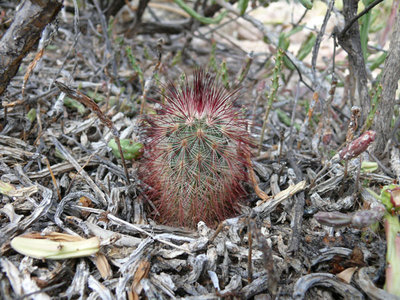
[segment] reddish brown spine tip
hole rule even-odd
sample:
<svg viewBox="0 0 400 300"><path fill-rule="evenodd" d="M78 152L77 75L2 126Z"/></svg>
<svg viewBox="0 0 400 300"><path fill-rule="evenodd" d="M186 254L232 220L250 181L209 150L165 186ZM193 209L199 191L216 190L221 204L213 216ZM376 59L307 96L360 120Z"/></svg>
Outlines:
<svg viewBox="0 0 400 300"><path fill-rule="evenodd" d="M209 73L202 71L196 71L192 81L187 81L178 87L170 83L164 96L165 103L159 113L151 118L151 122L147 123L147 134L149 142L146 146L144 160L139 169L139 176L143 182L150 186L147 190L147 196L152 200L160 214L157 220L167 224L194 227L200 221L205 221L209 226L237 214L239 200L245 193L241 183L247 180L247 171L248 163L246 158L249 153L250 137L247 131L247 122L233 104L237 97L237 93L228 91Z"/></svg>

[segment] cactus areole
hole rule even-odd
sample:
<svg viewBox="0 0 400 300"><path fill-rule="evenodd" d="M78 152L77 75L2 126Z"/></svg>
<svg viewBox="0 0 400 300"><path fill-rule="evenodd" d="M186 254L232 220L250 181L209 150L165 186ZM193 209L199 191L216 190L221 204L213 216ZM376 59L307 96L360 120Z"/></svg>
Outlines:
<svg viewBox="0 0 400 300"><path fill-rule="evenodd" d="M149 141L145 147L145 155L139 171L140 179L147 184L147 196L155 203L159 215L157 219L164 224L193 227L201 220L212 226L225 219L237 214L239 201L244 194L242 183L247 180L247 170L248 164L246 158L249 153L250 136L247 131L247 122L233 104L237 97L237 93L228 91L216 81L214 77L205 71L196 71L191 82L186 82L178 86L171 84L167 87L162 108L157 115L152 115L147 118L148 127L146 131Z"/></svg>

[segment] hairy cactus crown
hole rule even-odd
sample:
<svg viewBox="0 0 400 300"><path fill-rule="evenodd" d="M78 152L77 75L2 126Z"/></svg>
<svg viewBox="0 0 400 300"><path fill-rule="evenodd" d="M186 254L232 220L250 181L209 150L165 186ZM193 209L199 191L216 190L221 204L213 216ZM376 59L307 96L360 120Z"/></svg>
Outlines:
<svg viewBox="0 0 400 300"><path fill-rule="evenodd" d="M155 203L160 214L159 220L166 224L187 226L194 227L200 219L210 225L234 215L238 208L238 201L244 193L242 182L247 180L246 170L249 152L250 137L246 129L247 125L239 110L233 106L237 93L228 91L217 82L209 73L202 71L196 71L192 82L187 81L179 86L169 85L164 96L165 103L159 113L149 118L147 133L150 140L146 147L145 159L139 171L140 178L149 186L148 195Z"/></svg>

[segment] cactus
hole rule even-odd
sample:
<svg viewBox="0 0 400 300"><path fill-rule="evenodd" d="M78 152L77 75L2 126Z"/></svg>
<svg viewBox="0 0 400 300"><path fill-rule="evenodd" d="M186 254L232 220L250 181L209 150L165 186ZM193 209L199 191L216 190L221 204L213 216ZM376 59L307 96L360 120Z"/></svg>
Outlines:
<svg viewBox="0 0 400 300"><path fill-rule="evenodd" d="M171 83L166 89L164 104L158 114L147 117L147 128L146 133L149 140L146 144L144 160L139 169L139 175L143 182L148 185L147 195L156 206L159 215L158 220L165 224L193 227L201 220L211 226L220 221L237 213L239 200L244 193L242 183L247 180L247 173L250 138L246 129L247 123L239 111L233 105L237 97L237 91L229 92L207 72L199 70L195 72L192 82L186 80L177 87Z"/></svg>

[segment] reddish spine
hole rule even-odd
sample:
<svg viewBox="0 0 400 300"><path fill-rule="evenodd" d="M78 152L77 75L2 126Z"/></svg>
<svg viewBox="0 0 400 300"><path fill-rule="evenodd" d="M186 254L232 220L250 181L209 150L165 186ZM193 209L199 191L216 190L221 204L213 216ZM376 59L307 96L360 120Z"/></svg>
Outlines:
<svg viewBox="0 0 400 300"><path fill-rule="evenodd" d="M215 80L213 76L203 71L196 71L192 82L187 81L178 87L170 83L164 96L165 102L161 110L157 115L151 116L148 123L147 134L150 141L145 147L145 158L139 170L139 177L148 185L147 194L155 204L160 215L157 219L166 224L194 227L201 220L211 225L237 214L239 199L245 193L241 183L247 180L247 171L248 163L246 158L249 153L250 137L247 131L247 123L238 109L232 105L237 98L237 92L229 92Z"/></svg>

